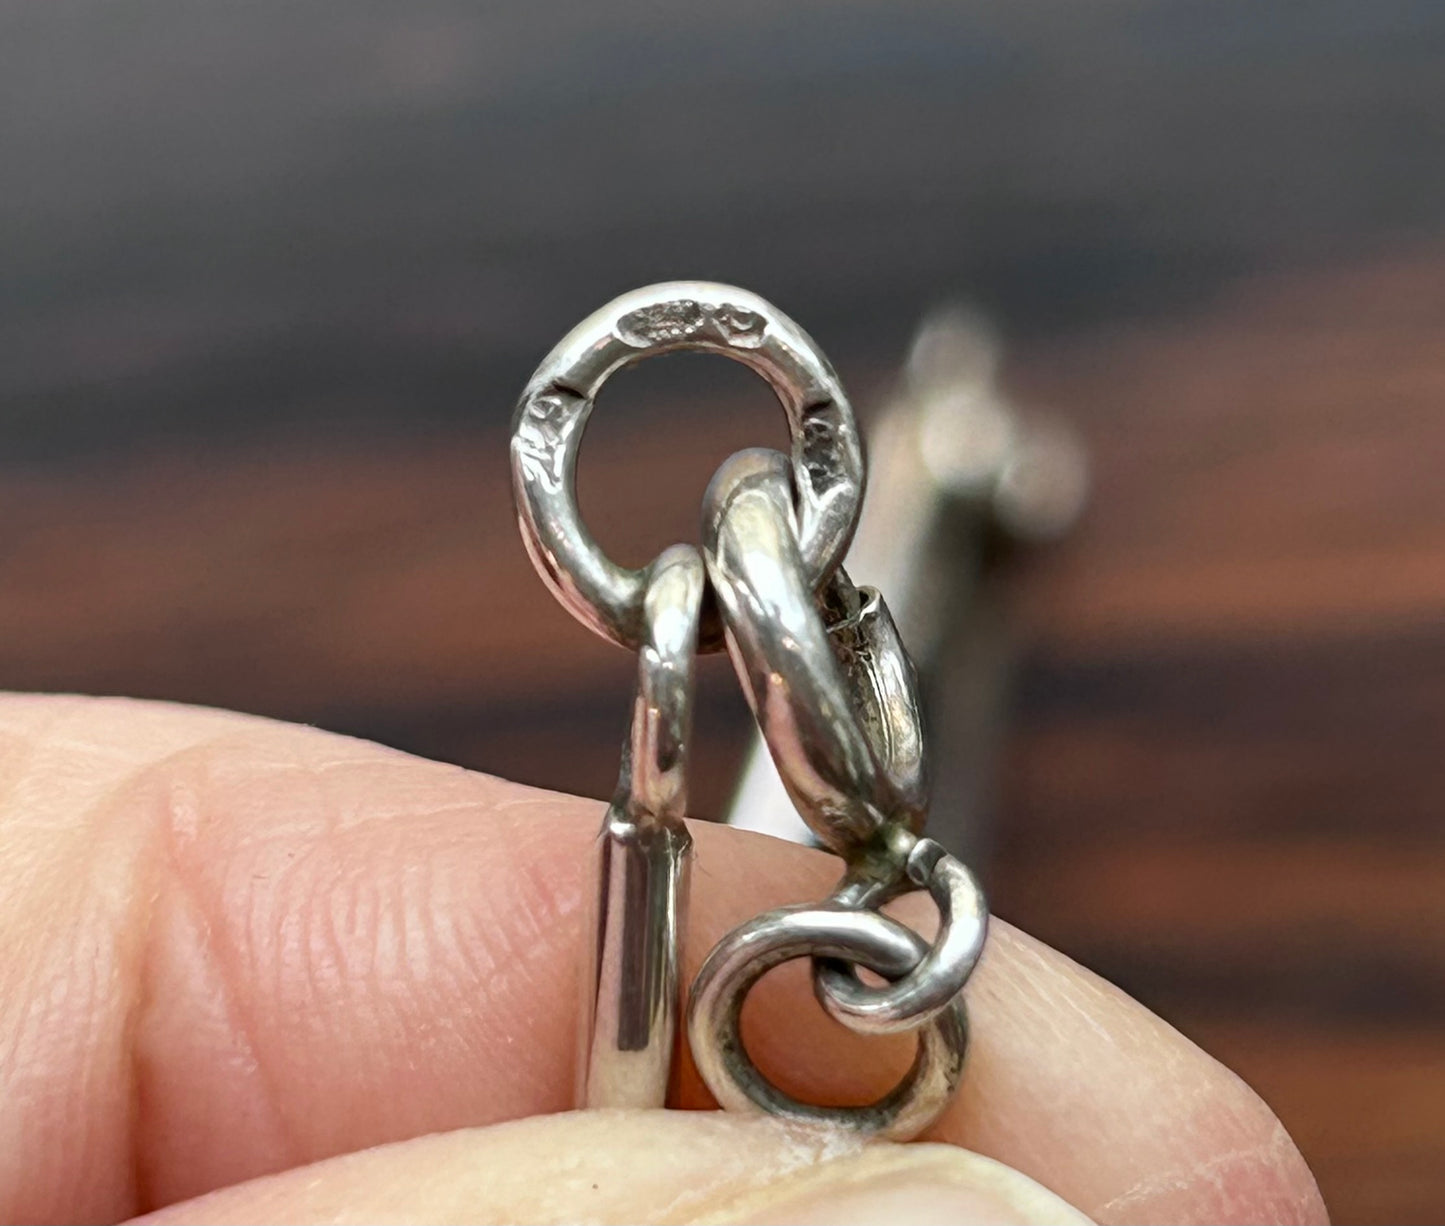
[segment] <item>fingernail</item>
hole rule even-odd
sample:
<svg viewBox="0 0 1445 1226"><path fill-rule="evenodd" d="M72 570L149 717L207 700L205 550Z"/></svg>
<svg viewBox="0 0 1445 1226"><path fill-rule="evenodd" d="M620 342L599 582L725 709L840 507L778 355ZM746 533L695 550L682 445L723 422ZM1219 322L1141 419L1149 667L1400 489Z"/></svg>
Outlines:
<svg viewBox="0 0 1445 1226"><path fill-rule="evenodd" d="M1088 1226L1090 1219L1030 1178L992 1159L943 1144L875 1145L854 1156L824 1163L753 1193L706 1220L722 1223L765 1223L774 1226L855 1226L884 1223L900 1226Z"/></svg>

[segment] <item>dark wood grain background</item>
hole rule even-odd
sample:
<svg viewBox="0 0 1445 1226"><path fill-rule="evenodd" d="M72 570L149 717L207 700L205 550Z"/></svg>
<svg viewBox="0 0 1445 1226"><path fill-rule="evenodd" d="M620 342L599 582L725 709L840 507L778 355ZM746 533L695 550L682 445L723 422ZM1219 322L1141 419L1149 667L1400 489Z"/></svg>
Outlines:
<svg viewBox="0 0 1445 1226"><path fill-rule="evenodd" d="M998 911L1114 979L1243 1073L1273 1104L1313 1162L1338 1222L1432 1222L1445 1214L1445 8L1429 3L1117 2L581 3L80 3L40 0L0 6L0 684L163 697L310 721L528 781L596 795L610 789L632 666L560 613L529 570L510 518L503 439L514 392L557 334L618 290L667 276L736 280L774 299L820 338L861 404L877 403L914 319L933 300L962 293L985 306L1013 339L1006 377L1019 398L1072 416L1095 457L1095 501L1078 535L1019 572L1010 599L1022 665L988 882ZM584 507L606 545L632 560L692 529L699 490L728 450L783 437L766 391L724 363L678 359L627 375L606 393L584 455ZM708 666L701 719L699 810L717 812L744 742L746 714L722 668Z"/></svg>

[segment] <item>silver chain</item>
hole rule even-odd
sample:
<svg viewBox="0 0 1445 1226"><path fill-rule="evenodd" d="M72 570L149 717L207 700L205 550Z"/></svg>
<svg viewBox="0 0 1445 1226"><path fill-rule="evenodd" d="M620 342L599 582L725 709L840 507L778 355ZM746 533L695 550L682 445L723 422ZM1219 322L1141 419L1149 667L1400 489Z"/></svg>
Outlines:
<svg viewBox="0 0 1445 1226"><path fill-rule="evenodd" d="M706 958L689 995L687 1030L695 1065L722 1107L835 1123L899 1140L915 1136L940 1115L958 1086L968 1039L962 989L982 950L988 918L982 895L968 869L922 832L929 801L927 761L914 669L880 594L853 585L839 565L856 528L866 476L853 412L829 363L798 325L752 293L719 284L680 281L632 291L583 321L545 359L519 400L512 441L514 489L523 539L541 575L566 608L600 635L639 653L639 679L620 782L598 842L595 937L589 964L579 1089L582 1106L663 1106L679 1008L678 968L692 846L682 821L695 653L725 646L788 796L822 845L844 859L838 887L823 901L766 912L726 935ZM574 485L582 431L604 379L627 364L676 349L704 349L739 360L769 380L787 413L793 452L741 451L722 464L703 500L703 550L676 544L640 571L609 560L581 523ZM865 1107L821 1107L785 1095L751 1062L738 1027L747 992L770 968L797 958L811 958L816 996L830 1016L858 1034L917 1032L918 1050L912 1069L888 1095ZM939 910L940 928L932 944L878 910L884 902L913 889L927 889ZM863 982L860 968L884 979L882 987Z"/></svg>

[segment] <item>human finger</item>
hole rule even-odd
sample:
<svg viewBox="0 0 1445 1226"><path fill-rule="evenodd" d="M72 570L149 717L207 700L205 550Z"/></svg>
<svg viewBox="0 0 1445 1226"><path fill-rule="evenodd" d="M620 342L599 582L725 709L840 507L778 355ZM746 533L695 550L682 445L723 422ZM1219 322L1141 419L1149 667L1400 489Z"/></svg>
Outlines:
<svg viewBox="0 0 1445 1226"><path fill-rule="evenodd" d="M118 701L10 698L0 704L0 924L11 939L0 998L0 1214L37 1220L120 1217L242 1180L384 1142L564 1109L570 1102L586 869L600 806L502 782L316 731L220 713ZM1316 1221L1321 1211L1311 1178L1277 1121L1242 1083L1137 1004L1058 955L998 923L969 991L974 1039L963 1091L934 1134L1019 1167L1099 1219ZM877 1095L907 1066L907 1041L859 1040L816 1013L798 971L765 979L745 1021L757 1060L805 1097ZM722 828L700 825L687 960L693 965L725 929L766 907L823 895L836 865L822 854ZM706 1092L684 1077L679 1102L703 1106Z"/></svg>
<svg viewBox="0 0 1445 1226"><path fill-rule="evenodd" d="M952 1226L1087 1226L1089 1219L1035 1182L995 1161L949 1145L866 1144L841 1131L713 1112L593 1111L565 1113L420 1138L343 1156L217 1191L140 1219L150 1226L210 1226L271 1221L305 1224L388 1223L598 1223L831 1223L948 1223Z"/></svg>

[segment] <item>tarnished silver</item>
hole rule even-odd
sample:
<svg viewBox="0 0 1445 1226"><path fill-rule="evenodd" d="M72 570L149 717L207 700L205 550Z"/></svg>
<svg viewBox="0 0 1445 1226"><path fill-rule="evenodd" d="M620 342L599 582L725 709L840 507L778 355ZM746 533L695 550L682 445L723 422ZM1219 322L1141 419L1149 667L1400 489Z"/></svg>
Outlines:
<svg viewBox="0 0 1445 1226"><path fill-rule="evenodd" d="M678 957L681 946L692 844L683 820L687 805L686 761L692 706L694 661L705 582L703 562L694 546L676 545L662 552L648 568L641 622L643 630L631 727L624 747L619 785L598 838L595 907L596 939L586 972L581 1054L578 1069L578 1105L590 1107L662 1107L665 1102L675 1042L679 995Z"/></svg>
<svg viewBox="0 0 1445 1226"><path fill-rule="evenodd" d="M615 371L650 356L677 350L706 350L743 363L769 381L782 405L789 425L798 546L813 586L821 586L843 558L856 527L864 486L863 450L853 411L830 364L798 324L756 295L735 287L696 280L654 285L622 295L577 325L540 364L519 400L514 419L511 450L515 502L524 542L540 574L563 605L597 633L633 651L641 644L645 571L626 568L609 559L581 522L576 495L576 468L583 431L601 386ZM714 617L702 626L702 650L718 650L722 640Z"/></svg>
<svg viewBox="0 0 1445 1226"><path fill-rule="evenodd" d="M915 1136L942 1112L959 1082L968 1039L962 988L977 961L987 928L984 902L968 869L921 833L929 805L929 776L915 671L880 593L854 585L839 565L854 532L864 485L863 453L851 410L831 366L796 324L747 291L701 282L678 282L625 294L575 328L540 366L518 404L512 443L514 491L522 537L539 572L564 605L594 631L639 653L637 690L619 785L598 839L595 944L588 959L578 1099L584 1106L659 1106L665 1103L678 1007L678 967L691 843L685 828L686 760L696 653L725 645L788 796L822 843L846 862L838 888L822 903L770 911L726 935L705 961L690 998L688 1032L696 1065L721 1104L842 1125L899 1139ZM792 456L765 450L739 452L722 465L704 497L704 551L674 545L639 571L608 560L580 521L574 478L582 431L603 381L626 364L675 349L706 349L740 360L770 381L785 409L792 438ZM783 1094L755 1065L741 1042L740 1019L747 992L768 969L801 956L812 959L815 993L830 1017L861 1034L915 1031L919 1050L909 1074L883 1098L865 1107L814 1107ZM932 944L877 910L891 898L914 888L928 890L940 911L940 930ZM883 985L863 981L861 970L881 976Z"/></svg>
<svg viewBox="0 0 1445 1226"><path fill-rule="evenodd" d="M804 957L840 959L893 980L906 975L926 956L927 942L909 929L877 912L826 904L781 908L761 915L727 934L708 956L693 985L689 1005L689 1040L698 1070L724 1109L769 1113L796 1120L826 1122L897 1140L911 1139L932 1123L947 1105L960 1081L967 1044L967 1020L961 996L921 1026L914 1063L901 1082L880 1100L862 1107L831 1107L805 1103L783 1092L761 1073L743 1045L739 1024L746 994L766 972L787 961Z"/></svg>
<svg viewBox="0 0 1445 1226"><path fill-rule="evenodd" d="M972 874L933 840L919 838L928 800L920 710L911 665L878 593L855 589L840 570L821 601L810 592L796 545L783 456L758 450L737 453L721 466L705 497L704 556L723 619L728 650L778 774L799 814L825 846L844 857L847 873L827 906L774 911L732 932L708 957L695 984L689 1007L689 1038L697 1067L720 1102L806 1118L819 1118L899 1138L915 1135L945 1107L961 1069L966 1038L961 990L977 962L986 933L986 908ZM806 953L814 957L815 991L830 1016L859 1033L920 1032L920 1050L913 1071L886 1098L866 1108L812 1107L797 1103L769 1081L747 1056L739 1029L742 1004L751 985L771 966ZM894 894L921 886L929 889L940 910L941 928L932 947L910 932L909 957L885 955L875 908ZM859 965L883 975L889 985L876 988L857 978Z"/></svg>

